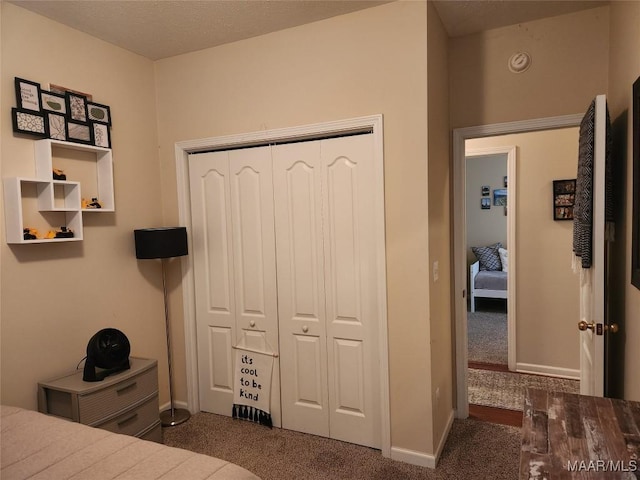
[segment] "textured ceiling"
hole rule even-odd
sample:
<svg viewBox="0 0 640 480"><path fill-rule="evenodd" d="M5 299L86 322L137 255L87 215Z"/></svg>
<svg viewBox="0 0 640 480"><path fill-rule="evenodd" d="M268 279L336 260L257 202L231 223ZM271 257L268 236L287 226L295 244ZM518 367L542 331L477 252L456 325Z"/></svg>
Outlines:
<svg viewBox="0 0 640 480"><path fill-rule="evenodd" d="M144 0L140 1L104 0L11 0L12 3L153 60L164 58L257 36L386 3L391 0L370 1L366 0ZM498 27L599 6L608 2L589 0L584 1L522 0L439 0L434 3L449 35L458 36Z"/></svg>
<svg viewBox="0 0 640 480"><path fill-rule="evenodd" d="M609 4L609 1L588 0L579 1L563 0L437 0L433 2L450 37L454 37L466 35L482 31L544 18L556 16Z"/></svg>
<svg viewBox="0 0 640 480"><path fill-rule="evenodd" d="M386 3L390 1L340 0L210 0L204 1L182 0L154 0L132 1L110 0L34 0L17 0L12 3L146 57L155 60L245 39Z"/></svg>

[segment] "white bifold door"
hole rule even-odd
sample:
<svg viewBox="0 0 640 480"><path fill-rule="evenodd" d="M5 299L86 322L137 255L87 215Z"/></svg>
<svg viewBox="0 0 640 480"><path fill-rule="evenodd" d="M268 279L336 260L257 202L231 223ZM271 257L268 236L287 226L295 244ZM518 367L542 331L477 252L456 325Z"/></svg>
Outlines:
<svg viewBox="0 0 640 480"><path fill-rule="evenodd" d="M379 272L376 259L380 249L375 236L375 190L372 135L366 134L330 139L191 155L190 169L201 409L230 416L232 403L233 346L244 337L253 348L280 352L274 370L271 404L274 425L377 448L381 446L381 433L379 356L378 330L380 322L377 294Z"/></svg>

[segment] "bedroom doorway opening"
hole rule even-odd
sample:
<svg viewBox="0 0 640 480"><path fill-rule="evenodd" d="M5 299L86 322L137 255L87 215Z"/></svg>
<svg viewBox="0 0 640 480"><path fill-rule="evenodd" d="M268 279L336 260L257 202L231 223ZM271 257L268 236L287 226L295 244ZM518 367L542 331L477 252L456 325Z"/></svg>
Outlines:
<svg viewBox="0 0 640 480"><path fill-rule="evenodd" d="M465 150L466 172L466 241L468 272L468 309L467 313L468 339L468 360L470 368L474 369L470 376L478 369L492 369L509 370L508 351L515 345L509 345L508 300L508 255L509 251L508 228L509 213L507 192L515 194L515 182L508 190L508 157L515 154L515 146L498 147L490 150L473 148L473 140L467 140Z"/></svg>
<svg viewBox="0 0 640 480"><path fill-rule="evenodd" d="M573 319L577 317L579 280L571 268L571 240L572 222L555 221L553 213L553 181L575 178L577 163L578 128L582 114L466 128L454 130L453 140L454 156L454 207L455 307L456 335L457 413L459 418L469 417L469 391L479 383L473 384L469 369L470 356L468 315L471 311L470 269L472 246L489 247L502 242L498 239L468 240L479 245L467 244L468 215L482 216L484 203L491 211L505 207L499 203L495 205L494 190L504 186L504 182L493 180L467 190L467 147L482 149L508 146L513 148L513 170L508 166L506 183L507 201L507 336L513 347L507 353L508 370L488 373L507 378L504 383L500 377L494 385L507 385L498 395L505 398L504 392L523 388L522 383L531 379L545 388L547 384L554 383L554 390L573 391L579 384L579 356ZM486 286L480 294L488 297L473 298L477 311L498 309L504 301ZM512 413L522 416L522 406L514 406ZM488 195L484 196L482 186L489 186ZM480 150L478 155L485 156L490 152ZM480 383L483 387L490 383L484 379ZM518 277L517 291L514 285ZM468 214L467 203L471 205Z"/></svg>

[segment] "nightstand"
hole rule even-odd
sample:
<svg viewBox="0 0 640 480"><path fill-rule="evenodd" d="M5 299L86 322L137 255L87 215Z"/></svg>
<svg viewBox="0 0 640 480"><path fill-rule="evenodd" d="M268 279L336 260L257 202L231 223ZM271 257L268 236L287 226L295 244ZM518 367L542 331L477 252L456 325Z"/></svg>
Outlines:
<svg viewBox="0 0 640 480"><path fill-rule="evenodd" d="M135 436L144 439L162 443L162 433L159 415L157 360L130 357L131 369L106 377L102 382L86 382L82 380L83 372L78 370L38 384L38 408L40 412L117 433Z"/></svg>

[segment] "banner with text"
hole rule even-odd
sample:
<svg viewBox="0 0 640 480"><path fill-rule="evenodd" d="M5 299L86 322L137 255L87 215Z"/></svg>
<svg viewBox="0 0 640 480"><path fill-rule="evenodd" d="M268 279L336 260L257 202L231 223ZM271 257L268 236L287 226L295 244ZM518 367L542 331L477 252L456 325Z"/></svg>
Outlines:
<svg viewBox="0 0 640 480"><path fill-rule="evenodd" d="M270 394L274 357L273 353L263 353L244 349L238 345L236 349L234 384L234 401L232 417L250 420L271 427L272 423L270 412Z"/></svg>

